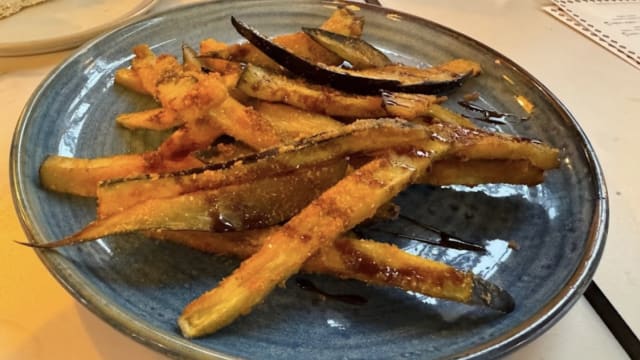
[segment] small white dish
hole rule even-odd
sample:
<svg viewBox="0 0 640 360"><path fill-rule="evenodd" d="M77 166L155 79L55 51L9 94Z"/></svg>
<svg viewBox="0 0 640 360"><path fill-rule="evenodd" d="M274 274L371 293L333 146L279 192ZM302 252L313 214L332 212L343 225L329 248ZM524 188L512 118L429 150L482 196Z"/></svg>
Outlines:
<svg viewBox="0 0 640 360"><path fill-rule="evenodd" d="M0 56L17 56L30 55L51 52L71 48L79 45L105 31L120 25L147 12L158 0L117 1L103 0L54 0L26 8L15 14L0 20Z"/></svg>

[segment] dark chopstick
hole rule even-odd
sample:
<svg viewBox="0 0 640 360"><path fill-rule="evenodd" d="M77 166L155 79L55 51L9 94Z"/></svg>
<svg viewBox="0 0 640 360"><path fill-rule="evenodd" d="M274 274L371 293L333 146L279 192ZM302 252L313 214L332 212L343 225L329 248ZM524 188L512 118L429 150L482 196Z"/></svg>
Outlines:
<svg viewBox="0 0 640 360"><path fill-rule="evenodd" d="M594 281L592 281L587 288L584 295L587 300L629 356L632 359L640 359L640 342L638 338L631 329Z"/></svg>

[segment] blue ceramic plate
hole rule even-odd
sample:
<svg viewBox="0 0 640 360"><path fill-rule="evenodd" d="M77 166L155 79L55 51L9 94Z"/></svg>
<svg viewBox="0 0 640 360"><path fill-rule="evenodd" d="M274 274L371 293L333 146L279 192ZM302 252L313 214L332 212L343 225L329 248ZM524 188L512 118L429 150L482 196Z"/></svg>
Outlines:
<svg viewBox="0 0 640 360"><path fill-rule="evenodd" d="M517 301L516 311L507 315L400 291L318 276L310 279L327 292L356 294L369 300L363 307L328 300L322 302L316 294L302 290L291 280L286 288L279 288L251 313L211 336L191 341L180 337L175 321L186 304L219 281L239 264L235 260L207 255L175 245L151 241L138 235L112 237L80 246L38 253L50 270L75 297L110 324L139 341L175 357L198 359L221 357L266 358L400 358L497 357L527 342L556 322L580 296L594 272L604 244L607 221L607 201L602 175L592 149L575 120L548 90L523 69L491 49L463 35L429 21L377 7L353 5L366 19L365 38L401 62L422 65L437 63L455 57L471 58L483 64L484 74L467 82L450 100L451 107L466 112L455 104L463 95L477 90L484 106L509 113L525 115L515 96L523 96L536 106L529 120L494 126L495 130L537 138L561 149L562 167L549 173L544 184L534 187L493 185L470 188L458 187L436 188L415 185L397 198L405 214L469 240L486 244L488 252L483 254L433 247L419 242L371 233L380 240L394 241L408 251L467 269L506 288ZM129 65L133 45L148 42L155 52L179 54L182 42L197 47L200 39L212 36L227 43L241 40L229 24L231 14L269 34L285 33L320 24L335 7L335 2L266 0L205 3L157 15L119 29L88 44L61 65L43 82L27 105L15 132L11 161L14 199L24 227L32 243L47 243L78 230L95 218L95 201L43 191L38 184L38 167L48 154L89 157L139 151L156 146L161 136L147 132L131 132L114 125L115 114L153 107L151 100L113 85L115 69ZM433 234L402 221L384 225L407 234L434 238ZM509 240L518 243L519 251L508 247Z"/></svg>

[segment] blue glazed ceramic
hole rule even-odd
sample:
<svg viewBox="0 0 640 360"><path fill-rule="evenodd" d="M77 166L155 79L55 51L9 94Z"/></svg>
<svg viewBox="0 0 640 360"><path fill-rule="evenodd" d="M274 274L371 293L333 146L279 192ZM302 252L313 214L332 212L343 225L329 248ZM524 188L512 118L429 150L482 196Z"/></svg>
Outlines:
<svg viewBox="0 0 640 360"><path fill-rule="evenodd" d="M58 251L43 251L38 254L62 285L91 310L119 330L152 347L173 357L196 359L225 358L338 358L342 359L411 358L490 358L502 355L538 336L560 318L582 294L593 274L604 245L608 216L606 192L601 172L591 146L575 120L542 84L507 58L472 39L427 20L381 8L351 4L366 20L364 37L398 61L420 65L434 64L457 56L473 59L483 64L484 74L469 81L450 98L450 107L473 116L457 104L464 94L479 91L483 105L503 112L526 115L514 96L523 96L536 106L528 121L511 121L508 125L492 126L495 130L539 139L561 149L561 169L549 172L544 184L533 187L498 185L435 188L415 185L397 198L404 214L488 247L486 254L440 248L411 240L399 239L368 229L368 236L396 243L412 253L442 261L473 272L507 289L517 301L517 310L507 315L390 289L320 276L307 277L326 292L356 294L369 300L363 307L318 298L316 294L301 290L292 279L252 312L214 335L190 341L181 337L175 323L184 305L214 285L239 264L235 260L207 255L176 245L148 240L138 235L116 236ZM43 191L38 184L38 167L48 154L89 157L141 151L156 145L161 137L145 131L132 132L115 126L114 115L153 107L151 100L113 85L114 71L129 64L133 45L148 42L155 52L179 54L182 42L197 47L200 39L212 37L229 42L241 41L228 22L231 14L269 35L296 31L302 26L317 26L336 7L336 2L267 0L206 3L167 12L120 28L86 45L49 75L31 98L17 126L12 149L11 168L15 203L29 240L36 244L53 241L80 229L95 217L95 201ZM434 238L434 234L402 221L380 225L389 231ZM510 248L508 241L516 241L520 250Z"/></svg>

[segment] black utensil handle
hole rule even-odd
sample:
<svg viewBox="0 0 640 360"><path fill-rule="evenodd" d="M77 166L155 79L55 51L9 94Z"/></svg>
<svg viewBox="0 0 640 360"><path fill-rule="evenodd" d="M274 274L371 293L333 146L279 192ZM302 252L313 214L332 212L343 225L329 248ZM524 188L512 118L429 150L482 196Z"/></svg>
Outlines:
<svg viewBox="0 0 640 360"><path fill-rule="evenodd" d="M638 338L631 329L594 281L592 280L584 294L585 297L602 320L632 360L633 359L640 359L640 342Z"/></svg>

